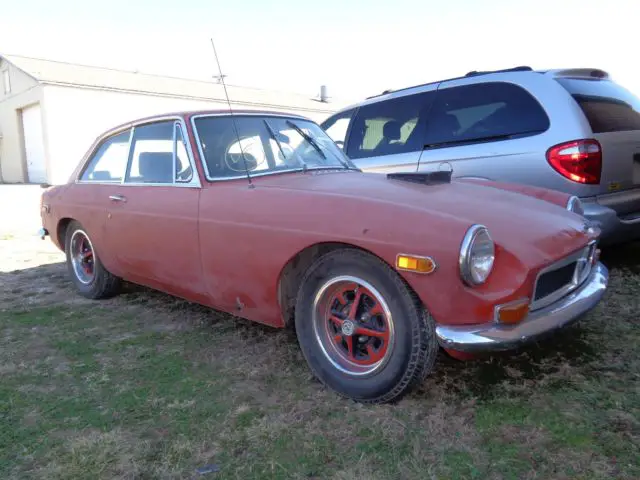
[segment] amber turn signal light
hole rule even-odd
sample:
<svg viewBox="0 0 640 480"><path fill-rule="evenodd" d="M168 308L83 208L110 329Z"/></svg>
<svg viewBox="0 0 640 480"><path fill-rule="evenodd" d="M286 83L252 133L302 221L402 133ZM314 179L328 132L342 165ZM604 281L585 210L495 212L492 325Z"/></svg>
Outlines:
<svg viewBox="0 0 640 480"><path fill-rule="evenodd" d="M405 254L398 254L396 261L396 269L426 274L433 272L436 268L436 264L434 260L429 257L417 256Z"/></svg>
<svg viewBox="0 0 640 480"><path fill-rule="evenodd" d="M496 309L496 320L501 323L508 324L516 324L523 320L527 315L529 311L529 298L519 300L495 307Z"/></svg>

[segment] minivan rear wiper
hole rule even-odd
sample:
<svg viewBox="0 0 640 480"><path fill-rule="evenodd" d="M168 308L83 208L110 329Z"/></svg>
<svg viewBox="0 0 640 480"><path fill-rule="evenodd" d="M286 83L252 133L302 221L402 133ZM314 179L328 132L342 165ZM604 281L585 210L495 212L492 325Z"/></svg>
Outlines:
<svg viewBox="0 0 640 480"><path fill-rule="evenodd" d="M495 135L465 139L447 141L428 144L424 145L423 149L427 149L460 145L476 143L481 143L491 141L512 139L531 135L541 133L541 130L531 130L533 131L528 131L509 134L505 134Z"/></svg>

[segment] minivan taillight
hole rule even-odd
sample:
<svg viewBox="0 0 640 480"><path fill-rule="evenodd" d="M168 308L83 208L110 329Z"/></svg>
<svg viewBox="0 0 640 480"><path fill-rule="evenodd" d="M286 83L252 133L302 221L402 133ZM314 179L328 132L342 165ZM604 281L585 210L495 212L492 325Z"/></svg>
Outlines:
<svg viewBox="0 0 640 480"><path fill-rule="evenodd" d="M562 175L572 181L584 184L599 184L601 179L602 161L602 150L598 141L593 139L584 139L565 143L554 146L548 149L546 155L548 163L557 171Z"/></svg>

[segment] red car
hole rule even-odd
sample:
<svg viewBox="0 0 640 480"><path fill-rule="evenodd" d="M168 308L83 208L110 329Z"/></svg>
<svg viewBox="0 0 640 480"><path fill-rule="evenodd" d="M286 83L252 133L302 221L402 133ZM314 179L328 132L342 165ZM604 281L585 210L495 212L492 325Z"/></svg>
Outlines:
<svg viewBox="0 0 640 480"><path fill-rule="evenodd" d="M452 180L450 172L379 175L359 172L316 123L296 115L261 112L210 111L148 118L117 127L98 138L67 184L48 188L42 195L42 232L66 253L69 273L80 294L96 300L115 295L124 279L277 328L295 326L300 347L312 371L324 383L344 396L363 402L388 402L400 396L433 369L439 345L454 354L511 349L569 324L594 307L605 292L609 271L598 261L598 233L579 213L579 201L562 193L516 185L504 185L477 180Z"/></svg>

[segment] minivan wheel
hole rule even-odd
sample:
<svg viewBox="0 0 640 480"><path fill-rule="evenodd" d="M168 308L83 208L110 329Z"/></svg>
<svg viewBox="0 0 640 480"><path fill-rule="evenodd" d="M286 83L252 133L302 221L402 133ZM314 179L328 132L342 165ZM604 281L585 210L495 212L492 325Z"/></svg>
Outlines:
<svg viewBox="0 0 640 480"><path fill-rule="evenodd" d="M65 251L67 259L67 267L72 280L79 293L88 299L99 299L108 298L118 293L121 280L107 271L101 263L88 234L79 222L73 220L66 229L65 242Z"/></svg>
<svg viewBox="0 0 640 480"><path fill-rule="evenodd" d="M398 274L382 261L367 253L353 249L342 249L323 255L306 272L297 296L295 315L296 332L301 349L312 371L320 381L343 396L365 403L382 403L397 400L425 377L433 368L438 351L434 320Z"/></svg>

